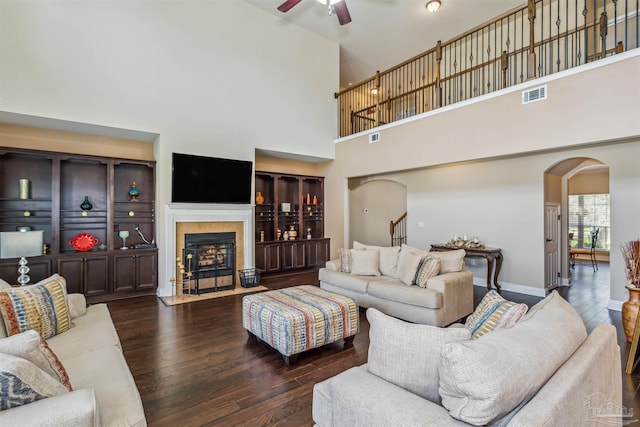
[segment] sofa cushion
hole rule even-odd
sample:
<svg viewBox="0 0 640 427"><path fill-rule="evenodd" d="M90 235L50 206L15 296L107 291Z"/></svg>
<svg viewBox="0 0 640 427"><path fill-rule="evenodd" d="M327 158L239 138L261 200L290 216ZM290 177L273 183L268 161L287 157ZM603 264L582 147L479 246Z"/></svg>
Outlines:
<svg viewBox="0 0 640 427"><path fill-rule="evenodd" d="M472 314L466 319L465 326L471 331L473 340L491 331L515 325L526 313L529 307L525 304L508 301L494 290L490 290L483 298Z"/></svg>
<svg viewBox="0 0 640 427"><path fill-rule="evenodd" d="M416 273L415 280L415 284L423 288L427 288L427 283L430 278L435 276L439 274L440 268L440 259L428 256L423 257Z"/></svg>
<svg viewBox="0 0 640 427"><path fill-rule="evenodd" d="M474 425L482 425L506 415L524 401L529 400L581 344L586 337L586 329L579 315L556 291L540 302L541 308L535 311L534 315L522 320L510 328L501 329L485 335L481 339L444 344L439 368L442 403L453 417Z"/></svg>
<svg viewBox="0 0 640 427"><path fill-rule="evenodd" d="M56 274L49 278L32 285L0 291L0 309L6 329L7 335L12 335L32 329L37 331L42 337L46 339L66 331L70 328L71 321L67 304L66 283L63 278Z"/></svg>
<svg viewBox="0 0 640 427"><path fill-rule="evenodd" d="M400 252L398 261L397 270L395 278L399 279L403 283L410 286L414 283L417 271L424 254L422 254L405 249L404 245Z"/></svg>
<svg viewBox="0 0 640 427"><path fill-rule="evenodd" d="M334 286L360 293L367 293L368 287L370 283L381 282L390 282L389 278L385 276L360 276L343 273L325 269L319 269L319 280L322 282L328 283Z"/></svg>
<svg viewBox="0 0 640 427"><path fill-rule="evenodd" d="M440 404L438 364L444 343L466 340L470 339L470 332L463 328L439 328L427 325L412 324L386 315L373 308L368 308L367 315L370 325L370 341L368 357L368 371L400 387L438 404Z"/></svg>
<svg viewBox="0 0 640 427"><path fill-rule="evenodd" d="M8 354L26 359L33 363L45 372L55 378L70 391L72 390L68 375L64 367L56 355L50 348L42 337L36 331L31 330L6 338L0 339L0 353Z"/></svg>
<svg viewBox="0 0 640 427"><path fill-rule="evenodd" d="M12 288L11 285L2 279L0 277L0 291L3 290L7 290Z"/></svg>
<svg viewBox="0 0 640 427"><path fill-rule="evenodd" d="M350 249L351 265L351 275L380 276L379 265L379 251Z"/></svg>
<svg viewBox="0 0 640 427"><path fill-rule="evenodd" d="M8 354L0 353L0 391L0 410L5 410L24 405L49 397L67 393L69 392L57 379L48 374L33 363L23 358Z"/></svg>
<svg viewBox="0 0 640 427"><path fill-rule="evenodd" d="M462 270L464 266L464 260L466 253L464 249L460 249L456 250L439 252L429 252L430 256L434 257L439 258L441 262L440 269L440 274L451 272L458 272Z"/></svg>
<svg viewBox="0 0 640 427"><path fill-rule="evenodd" d="M399 254L401 249L400 246L385 247L379 246L366 245L354 240L353 245L354 249L365 250L375 250L379 252L380 261L379 262L380 273L385 276L394 277L396 276L396 272Z"/></svg>
<svg viewBox="0 0 640 427"><path fill-rule="evenodd" d="M378 281L369 283L367 291L369 295L386 300L394 301L410 305L424 307L432 309L437 309L442 308L443 304L442 297L442 293L435 291L414 286L409 287L396 280L388 280L386 281Z"/></svg>

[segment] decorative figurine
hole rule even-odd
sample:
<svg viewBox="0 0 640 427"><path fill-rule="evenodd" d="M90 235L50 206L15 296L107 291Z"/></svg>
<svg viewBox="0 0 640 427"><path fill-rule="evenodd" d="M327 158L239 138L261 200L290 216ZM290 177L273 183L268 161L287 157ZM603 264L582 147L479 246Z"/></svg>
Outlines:
<svg viewBox="0 0 640 427"><path fill-rule="evenodd" d="M80 206L81 209L86 212L86 211L90 211L93 207L93 206L90 202L88 196L85 196L83 201Z"/></svg>
<svg viewBox="0 0 640 427"><path fill-rule="evenodd" d="M137 189L137 185L135 181L133 181L131 185L131 187L128 193L130 197L131 197L130 202L138 202L138 197L140 194L139 190Z"/></svg>

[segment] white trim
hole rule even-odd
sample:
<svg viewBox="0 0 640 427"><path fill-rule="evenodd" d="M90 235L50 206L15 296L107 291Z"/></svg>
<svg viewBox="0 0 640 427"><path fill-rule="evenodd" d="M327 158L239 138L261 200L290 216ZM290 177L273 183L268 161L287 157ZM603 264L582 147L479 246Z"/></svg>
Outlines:
<svg viewBox="0 0 640 427"><path fill-rule="evenodd" d="M167 242L164 253L166 270L165 278L176 277L175 269L176 265L175 259L176 243L176 223L181 222L243 222L243 246L244 250L243 269L252 268L254 264L254 256L253 213L254 205L209 204L171 203L166 205L166 236ZM157 292L158 296L169 296L175 294L171 284L160 283Z"/></svg>
<svg viewBox="0 0 640 427"><path fill-rule="evenodd" d="M609 300L607 307L608 310L621 311L622 309L623 301L613 300Z"/></svg>
<svg viewBox="0 0 640 427"><path fill-rule="evenodd" d="M455 109L460 108L511 93L520 91L563 78L581 73L639 56L640 56L640 49L634 49L608 57L576 67L549 75L524 82L493 92L439 108L400 120L333 140L336 144L376 132L408 123L412 121L419 120L449 111Z"/></svg>
<svg viewBox="0 0 640 427"><path fill-rule="evenodd" d="M544 298L546 294L545 290L540 288L535 288L533 287L505 282L499 282L501 291L505 290L507 291ZM485 278L475 277L474 276L473 281L474 286L487 287Z"/></svg>

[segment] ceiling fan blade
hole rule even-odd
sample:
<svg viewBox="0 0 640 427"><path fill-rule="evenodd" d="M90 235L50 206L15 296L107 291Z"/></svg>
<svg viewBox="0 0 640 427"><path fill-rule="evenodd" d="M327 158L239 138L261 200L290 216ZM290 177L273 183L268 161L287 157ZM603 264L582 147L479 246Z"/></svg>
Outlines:
<svg viewBox="0 0 640 427"><path fill-rule="evenodd" d="M351 21L351 17L346 4L344 0L341 1L333 5L334 9L339 21L340 25L344 25L350 23Z"/></svg>
<svg viewBox="0 0 640 427"><path fill-rule="evenodd" d="M288 0L276 8L281 12L285 13L298 4L302 0Z"/></svg>

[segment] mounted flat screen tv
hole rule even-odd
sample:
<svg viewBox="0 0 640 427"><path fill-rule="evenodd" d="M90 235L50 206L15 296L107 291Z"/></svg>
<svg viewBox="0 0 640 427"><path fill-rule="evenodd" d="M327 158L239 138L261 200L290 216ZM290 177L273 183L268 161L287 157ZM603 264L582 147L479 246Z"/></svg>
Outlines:
<svg viewBox="0 0 640 427"><path fill-rule="evenodd" d="M251 202L252 184L252 173L253 165L251 161L246 161L173 153L172 182L172 203L216 203L245 204Z"/></svg>

